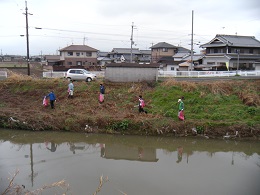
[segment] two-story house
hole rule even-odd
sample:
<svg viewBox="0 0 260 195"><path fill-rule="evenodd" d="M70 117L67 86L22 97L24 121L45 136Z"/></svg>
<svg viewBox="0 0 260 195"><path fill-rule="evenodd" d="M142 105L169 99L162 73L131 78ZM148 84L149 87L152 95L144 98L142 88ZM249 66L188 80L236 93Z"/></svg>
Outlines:
<svg viewBox="0 0 260 195"><path fill-rule="evenodd" d="M175 46L165 42L159 42L151 47L151 57L152 63L156 63L160 61L162 57L171 58L173 59L172 55L173 56L177 53L177 49L179 49Z"/></svg>
<svg viewBox="0 0 260 195"><path fill-rule="evenodd" d="M93 48L86 45L71 45L69 46L59 50L60 52L60 58L61 66L65 67L65 69L79 67L87 69L89 69L89 68L97 65L97 54L98 50Z"/></svg>
<svg viewBox="0 0 260 195"><path fill-rule="evenodd" d="M131 56L132 58L132 62L138 63L142 63L147 62L149 63L151 59L151 50L140 50L137 48L113 48L111 52L109 52L108 56L116 63L120 63L124 62L128 63L131 62Z"/></svg>
<svg viewBox="0 0 260 195"><path fill-rule="evenodd" d="M255 70L260 69L259 65L260 55L260 42L255 37L251 36L226 35L225 35L217 34L215 38L214 38L209 42L199 47L206 48L206 54L203 59L203 64L216 70L227 70L227 68L230 70Z"/></svg>

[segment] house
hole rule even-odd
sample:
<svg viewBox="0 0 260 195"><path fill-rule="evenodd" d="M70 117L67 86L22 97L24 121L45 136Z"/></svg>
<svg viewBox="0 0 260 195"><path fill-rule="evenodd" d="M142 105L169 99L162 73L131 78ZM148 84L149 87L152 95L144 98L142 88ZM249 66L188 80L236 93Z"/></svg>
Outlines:
<svg viewBox="0 0 260 195"><path fill-rule="evenodd" d="M128 63L109 63L111 64L107 64L105 72L105 79L106 81L115 82L132 82L151 81L157 81L158 79L158 72L159 64L148 64Z"/></svg>
<svg viewBox="0 0 260 195"><path fill-rule="evenodd" d="M60 52L60 63L54 66L53 69L54 70L67 70L70 68L79 68L92 69L96 69L97 67L97 54L98 50L93 48L86 45L71 45L59 50Z"/></svg>
<svg viewBox="0 0 260 195"><path fill-rule="evenodd" d="M127 63L131 62L131 56L132 58L132 62L141 63L150 63L151 55L151 50L140 50L137 48L113 48L111 52L108 55L108 57L112 59L113 62L118 63L126 62Z"/></svg>
<svg viewBox="0 0 260 195"><path fill-rule="evenodd" d="M151 50L140 50L141 54L141 56L139 60L139 62L144 63L150 63L151 61Z"/></svg>
<svg viewBox="0 0 260 195"><path fill-rule="evenodd" d="M163 57L170 57L174 56L177 52L177 47L168 43L164 42L160 42L156 44L151 47L151 53L152 63L156 63Z"/></svg>
<svg viewBox="0 0 260 195"><path fill-rule="evenodd" d="M209 42L200 46L201 47L206 49L206 54L203 59L202 65L213 70L255 70L260 69L259 65L260 55L260 41L255 38L256 37L250 36L228 35L217 34L215 38L214 38Z"/></svg>
<svg viewBox="0 0 260 195"><path fill-rule="evenodd" d="M103 52L99 51L98 54L97 61L98 65L100 65L102 67L106 65L107 64L112 62L112 60L113 59L109 58L109 52Z"/></svg>
<svg viewBox="0 0 260 195"><path fill-rule="evenodd" d="M45 65L50 66L56 65L60 63L60 56L58 55L45 55L45 57L44 58L46 63L45 64Z"/></svg>
<svg viewBox="0 0 260 195"><path fill-rule="evenodd" d="M189 69L190 67L192 71L193 70L197 68L197 66L203 63L203 59L205 55L206 54L202 54L202 53L200 54L193 54L193 55L191 60L191 56L190 54L186 56L183 56L182 60L186 62L190 63ZM191 63L192 60L192 65Z"/></svg>
<svg viewBox="0 0 260 195"><path fill-rule="evenodd" d="M174 51L174 55L168 55L168 53L165 54L167 55L162 54L162 51L160 57L157 61L159 64L160 62L160 69L161 69L165 71L175 71L179 70L179 64L184 62L188 59L184 59L188 56L190 56L190 50L187 49L183 47L179 46L175 47L177 46L170 45L164 42L161 44L158 45L160 46L156 46L157 44L154 46L159 47L161 47L162 46L174 48L172 51ZM154 53L154 56L156 56L156 53ZM157 50L156 51L157 53Z"/></svg>

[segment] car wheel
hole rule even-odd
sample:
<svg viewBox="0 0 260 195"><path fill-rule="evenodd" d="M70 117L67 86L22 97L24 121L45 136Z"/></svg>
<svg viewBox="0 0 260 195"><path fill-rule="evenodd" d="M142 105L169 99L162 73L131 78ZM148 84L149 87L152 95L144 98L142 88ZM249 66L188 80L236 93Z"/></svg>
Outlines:
<svg viewBox="0 0 260 195"><path fill-rule="evenodd" d="M89 76L86 80L86 82L91 82L92 80Z"/></svg>

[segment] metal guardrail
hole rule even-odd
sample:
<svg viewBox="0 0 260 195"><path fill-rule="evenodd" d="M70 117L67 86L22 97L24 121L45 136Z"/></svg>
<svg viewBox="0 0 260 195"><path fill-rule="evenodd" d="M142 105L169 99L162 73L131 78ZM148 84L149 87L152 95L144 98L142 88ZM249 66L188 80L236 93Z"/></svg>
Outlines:
<svg viewBox="0 0 260 195"><path fill-rule="evenodd" d="M66 76L66 72L55 72L51 71L49 72L43 72L43 78L64 78Z"/></svg>
<svg viewBox="0 0 260 195"><path fill-rule="evenodd" d="M260 76L260 71L163 71L159 70L159 77L227 77L239 75L242 76Z"/></svg>
<svg viewBox="0 0 260 195"><path fill-rule="evenodd" d="M256 76L260 77L260 71L165 71L159 70L159 72L158 76L167 78L168 77L226 77L238 75L243 76ZM46 78L63 78L66 76L66 72L55 72L52 71L48 72L43 72L43 77ZM105 73L104 71L93 71L92 73L96 74L98 78L102 78L104 77ZM8 71L0 71L0 80L6 79L8 77L7 72Z"/></svg>
<svg viewBox="0 0 260 195"><path fill-rule="evenodd" d="M52 71L48 72L43 72L43 77L46 78L62 78L66 77L66 72L55 72ZM104 71L89 71L92 73L96 74L97 78L103 78L105 73Z"/></svg>

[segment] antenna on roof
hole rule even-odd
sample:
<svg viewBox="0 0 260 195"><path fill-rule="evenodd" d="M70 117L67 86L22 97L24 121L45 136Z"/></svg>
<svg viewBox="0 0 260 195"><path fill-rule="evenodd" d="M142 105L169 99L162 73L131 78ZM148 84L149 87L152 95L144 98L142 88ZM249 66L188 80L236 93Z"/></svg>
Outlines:
<svg viewBox="0 0 260 195"><path fill-rule="evenodd" d="M84 36L83 39L83 45L85 45L85 42L87 38Z"/></svg>

